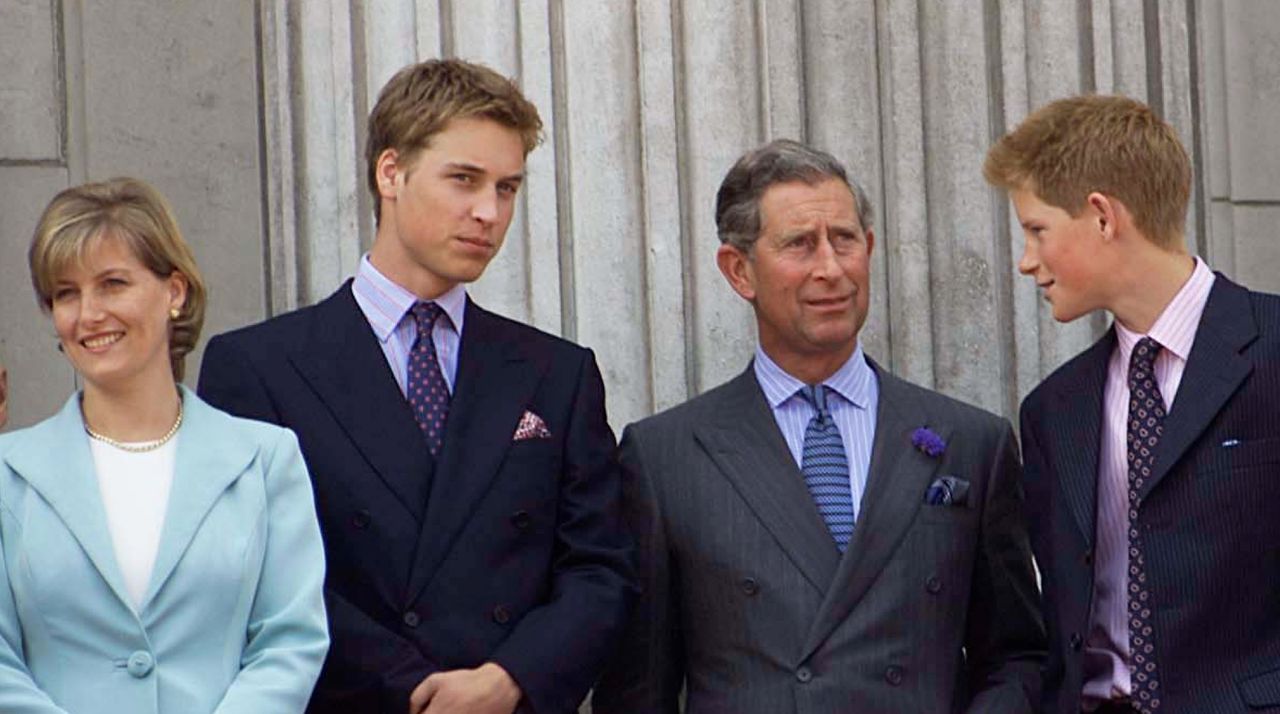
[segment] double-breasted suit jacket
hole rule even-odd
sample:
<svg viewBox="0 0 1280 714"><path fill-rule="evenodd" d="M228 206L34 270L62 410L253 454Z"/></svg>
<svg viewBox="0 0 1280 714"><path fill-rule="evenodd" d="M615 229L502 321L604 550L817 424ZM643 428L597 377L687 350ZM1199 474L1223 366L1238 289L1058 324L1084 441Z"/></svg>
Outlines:
<svg viewBox="0 0 1280 714"><path fill-rule="evenodd" d="M1280 487L1280 297L1251 292L1217 275L1154 456L1153 475L1141 489L1138 522L1142 532L1164 711L1204 713L1280 712L1280 528L1275 495ZM1093 592L1098 470L1107 364L1116 342L1111 332L1055 372L1025 399L1021 412L1026 487L1033 545L1042 575L1050 647L1045 690L1046 712L1078 713L1083 682L1083 645L1088 629Z"/></svg>
<svg viewBox="0 0 1280 714"><path fill-rule="evenodd" d="M133 608L118 567L76 394L51 420L0 437L0 710L8 714L96 714L103 711L137 714L296 714L305 708L328 645L322 596L324 561L309 483L295 437L285 430L221 413L183 390L184 420L178 435L173 481L150 584L139 608Z"/></svg>
<svg viewBox="0 0 1280 714"><path fill-rule="evenodd" d="M411 690L432 672L498 662L524 690L523 709L545 714L574 711L587 692L624 622L634 577L619 510L620 490L612 434L605 420L602 380L589 351L467 303L456 380L439 457L434 460L348 283L319 304L211 340L205 355L199 389L211 402L238 414L289 426L297 432L313 479L329 565L326 592L333 643L310 712L405 712ZM529 414L545 426L519 438L515 432Z"/></svg>
<svg viewBox="0 0 1280 714"><path fill-rule="evenodd" d="M821 518L752 370L681 406L633 425L624 432L622 454L628 519L637 537L642 595L619 654L595 693L597 713L675 713L681 687L686 685L688 713L777 714L927 712L1031 712L1037 699L1043 636L1021 504L1014 437L1007 421L912 385L876 368L881 391L867 486L853 537L842 557ZM968 483L968 492L950 505L925 504L931 485L947 474ZM944 453L932 457L913 446L913 431L926 426L947 441Z"/></svg>

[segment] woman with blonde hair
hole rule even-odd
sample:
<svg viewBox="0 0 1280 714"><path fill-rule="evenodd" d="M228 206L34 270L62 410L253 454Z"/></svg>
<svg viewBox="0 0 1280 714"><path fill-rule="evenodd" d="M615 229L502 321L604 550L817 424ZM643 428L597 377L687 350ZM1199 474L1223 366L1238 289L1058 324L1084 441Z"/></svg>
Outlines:
<svg viewBox="0 0 1280 714"><path fill-rule="evenodd" d="M195 346L204 319L205 285L164 198L142 181L124 178L65 189L52 200L39 221L28 256L37 298L52 320L59 346L84 385L58 414L30 428L0 435L0 710L9 714L102 712L296 714L304 710L328 646L322 597L323 555L309 481L294 434L278 427L232 417L209 406L180 384L185 357Z"/></svg>

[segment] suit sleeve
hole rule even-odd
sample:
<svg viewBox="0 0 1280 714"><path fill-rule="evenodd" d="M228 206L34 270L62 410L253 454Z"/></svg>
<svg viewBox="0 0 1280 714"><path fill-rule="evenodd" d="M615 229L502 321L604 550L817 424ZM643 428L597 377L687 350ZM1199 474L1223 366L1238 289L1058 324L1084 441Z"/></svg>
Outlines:
<svg viewBox="0 0 1280 714"><path fill-rule="evenodd" d="M23 637L16 606L9 583L8 564L3 556L3 530L0 528L0 711L15 714L66 714L65 710L57 706L47 694L40 689L33 679L23 657ZM11 519L13 514L0 502L0 519Z"/></svg>
<svg viewBox="0 0 1280 714"><path fill-rule="evenodd" d="M281 433L265 467L267 509L264 557L258 587L253 600L240 670L214 714L288 714L304 710L320 670L328 645L323 598L324 556L309 479L295 435L286 431Z"/></svg>
<svg viewBox="0 0 1280 714"><path fill-rule="evenodd" d="M1056 695L1062 684L1064 668L1058 644L1061 634L1052 613L1056 612L1053 600L1055 589L1053 570L1041 557L1039 563L1040 567L1042 603L1049 646L1047 663L1043 670L1043 699L1045 710L1049 711L1050 703L1056 701ZM1023 476L1028 503L1028 515L1036 520L1036 511L1049 501L1043 493L1048 476L1035 434L1035 428L1027 414L1025 402L1021 417L1022 446L1024 467ZM1040 535L1033 533L1033 545L1043 542ZM1045 519L1038 519L1042 524Z"/></svg>
<svg viewBox="0 0 1280 714"><path fill-rule="evenodd" d="M599 714L677 714L679 693L683 684L683 647L674 575L670 564L665 526L662 519L661 506L648 475L639 435L633 427L624 432L620 450L626 523L637 543L637 566L641 595L622 638L622 645L602 677L593 696L593 710Z"/></svg>
<svg viewBox="0 0 1280 714"><path fill-rule="evenodd" d="M410 693L424 679L441 667L425 657L416 645L382 624L333 589L326 586L323 593L331 643L318 688L325 690L325 701L333 705L332 711L356 711L368 707L373 699L384 711L407 712ZM197 393L212 405L236 415L286 426L272 399L264 377L234 341L223 337L216 337L208 343L202 364Z"/></svg>
<svg viewBox="0 0 1280 714"><path fill-rule="evenodd" d="M966 635L967 668L972 699L967 711L974 714L996 712L1029 714L1037 710L1040 696L1040 668L1045 656L1044 629L1028 538L1015 437L1006 421L996 449L985 495L979 550L975 565Z"/></svg>
<svg viewBox="0 0 1280 714"><path fill-rule="evenodd" d="M612 653L633 600L634 576L630 543L621 522L619 472L615 455L615 440L605 418L603 381L589 351L581 363L565 444L558 491L556 532L547 602L528 612L491 658L516 680L524 695L524 706L539 714L575 711Z"/></svg>

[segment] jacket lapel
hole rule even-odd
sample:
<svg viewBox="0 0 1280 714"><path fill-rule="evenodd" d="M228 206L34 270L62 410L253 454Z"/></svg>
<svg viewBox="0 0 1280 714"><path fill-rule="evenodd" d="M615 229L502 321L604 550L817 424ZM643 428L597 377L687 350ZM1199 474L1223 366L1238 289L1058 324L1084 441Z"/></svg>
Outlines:
<svg viewBox="0 0 1280 714"><path fill-rule="evenodd" d="M1112 328L1087 351L1071 361L1055 379L1059 389L1052 397L1051 408L1041 415L1041 447L1055 450L1048 462L1057 465L1057 474L1045 474L1059 483L1084 541L1091 546L1095 541L1097 484L1102 433L1103 404L1109 359L1117 342Z"/></svg>
<svg viewBox="0 0 1280 714"><path fill-rule="evenodd" d="M430 481L431 458L408 403L399 388L378 342L354 298L349 281L333 295L315 307L307 340L290 359L297 370L316 392L359 451L385 485L417 519L421 519Z"/></svg>
<svg viewBox="0 0 1280 714"><path fill-rule="evenodd" d="M940 458L929 457L912 446L911 436L915 429L928 426L946 441L951 439L950 425L934 423L925 407L907 384L869 360L879 380L879 395L875 432L866 486L853 536L807 638L804 656L811 654L847 616L860 600L896 550L915 518L931 479L941 463Z"/></svg>
<svg viewBox="0 0 1280 714"><path fill-rule="evenodd" d="M207 515L218 499L246 470L258 453L258 444L233 438L230 417L210 407L183 386L184 419L178 438L174 475L159 545L147 591L138 612L144 611L171 574Z"/></svg>
<svg viewBox="0 0 1280 714"><path fill-rule="evenodd" d="M816 507L756 380L753 368L748 369L724 387L722 405L716 406L714 418L694 425L694 435L716 465L811 584L821 592L827 592L839 562L839 553Z"/></svg>
<svg viewBox="0 0 1280 714"><path fill-rule="evenodd" d="M46 501L80 545L94 567L108 584L122 604L132 607L117 564L95 473L95 469L79 406L80 395L78 391L54 417L32 428L28 437L18 442L5 457L6 462Z"/></svg>
<svg viewBox="0 0 1280 714"><path fill-rule="evenodd" d="M516 341L501 319L477 307L468 297L459 356L458 377L446 421L444 441L432 484L410 583L409 602L413 602L429 582L494 479L511 443L517 426L547 368L548 355L529 351L529 344Z"/></svg>
<svg viewBox="0 0 1280 714"><path fill-rule="evenodd" d="M1247 290L1218 274L1204 309L1178 391L1166 420L1163 434L1157 448L1157 458L1152 476L1144 485L1140 495L1144 497L1168 474L1252 371L1253 364L1241 353L1258 335Z"/></svg>

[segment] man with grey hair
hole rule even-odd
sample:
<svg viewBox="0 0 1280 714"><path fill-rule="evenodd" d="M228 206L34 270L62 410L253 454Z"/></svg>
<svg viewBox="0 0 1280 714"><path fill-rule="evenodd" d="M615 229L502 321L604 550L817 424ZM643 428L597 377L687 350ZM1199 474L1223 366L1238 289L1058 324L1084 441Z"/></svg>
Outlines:
<svg viewBox="0 0 1280 714"><path fill-rule="evenodd" d="M692 714L1032 712L1038 699L1044 636L1024 519L1014 438L1008 421L898 379L864 355L857 336L869 309L869 259L875 243L869 203L835 158L794 141L776 141L743 155L726 176L717 195L718 266L734 291L753 306L760 337L754 360L739 377L685 404L627 427L621 446L629 523L639 544L642 596L620 650L596 690L596 714L676 712L682 688Z"/></svg>

